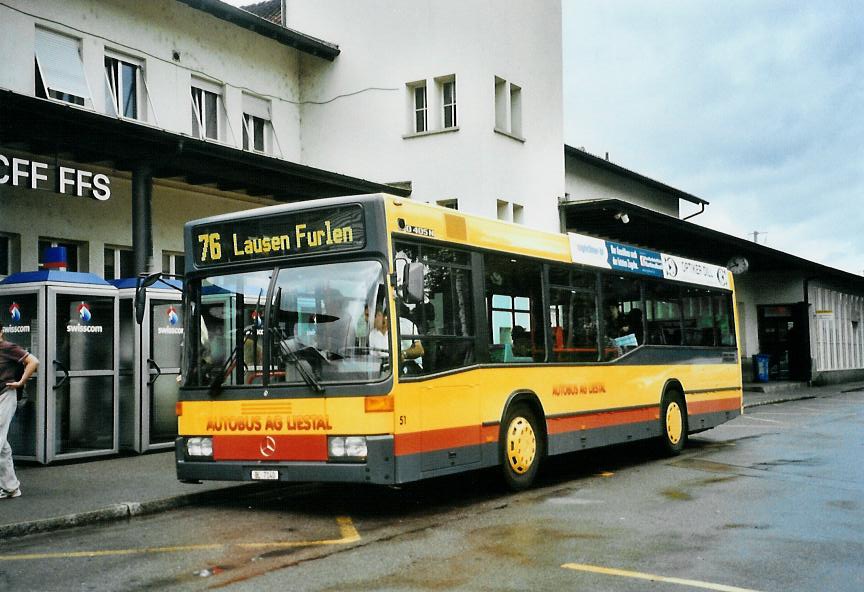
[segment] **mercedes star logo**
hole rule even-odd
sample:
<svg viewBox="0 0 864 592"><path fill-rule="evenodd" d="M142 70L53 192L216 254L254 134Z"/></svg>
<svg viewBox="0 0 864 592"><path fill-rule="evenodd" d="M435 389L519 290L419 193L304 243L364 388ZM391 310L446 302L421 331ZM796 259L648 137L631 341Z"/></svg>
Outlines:
<svg viewBox="0 0 864 592"><path fill-rule="evenodd" d="M262 441L259 449L262 456L266 457L270 457L275 453L276 449L276 443L275 439L271 436L266 436Z"/></svg>

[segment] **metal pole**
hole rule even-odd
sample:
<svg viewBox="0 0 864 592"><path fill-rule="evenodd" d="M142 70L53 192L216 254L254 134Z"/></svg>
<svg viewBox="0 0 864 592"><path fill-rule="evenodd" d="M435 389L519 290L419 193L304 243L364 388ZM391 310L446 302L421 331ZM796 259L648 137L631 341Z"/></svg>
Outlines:
<svg viewBox="0 0 864 592"><path fill-rule="evenodd" d="M153 262L152 217L152 165L148 163L139 163L132 172L132 198L133 246L135 270L136 275L149 272Z"/></svg>

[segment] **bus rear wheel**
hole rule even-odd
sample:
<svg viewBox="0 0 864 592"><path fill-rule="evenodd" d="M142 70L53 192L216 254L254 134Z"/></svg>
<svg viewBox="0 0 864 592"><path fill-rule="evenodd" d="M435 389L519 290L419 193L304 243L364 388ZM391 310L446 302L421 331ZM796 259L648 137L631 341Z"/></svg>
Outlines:
<svg viewBox="0 0 864 592"><path fill-rule="evenodd" d="M680 454L686 445L688 432L687 412L683 395L679 390L670 389L664 395L660 410L661 438L661 450L666 454L672 456Z"/></svg>
<svg viewBox="0 0 864 592"><path fill-rule="evenodd" d="M526 489L532 485L538 471L541 457L544 449L543 433L538 427L538 420L532 409L527 404L517 404L509 410L502 425L503 430L501 441L503 474L506 484L511 490L518 491Z"/></svg>

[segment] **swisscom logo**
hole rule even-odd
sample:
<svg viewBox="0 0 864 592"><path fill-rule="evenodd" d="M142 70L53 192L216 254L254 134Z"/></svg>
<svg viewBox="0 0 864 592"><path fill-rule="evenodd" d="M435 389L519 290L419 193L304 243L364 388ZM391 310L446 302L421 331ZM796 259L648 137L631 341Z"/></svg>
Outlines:
<svg viewBox="0 0 864 592"><path fill-rule="evenodd" d="M167 326L162 326L157 328L157 333L160 335L182 335L184 331L182 326L178 326L180 323L180 317L175 307L172 305L167 308L166 315Z"/></svg>
<svg viewBox="0 0 864 592"><path fill-rule="evenodd" d="M100 325L95 325L90 323L93 321L93 314L89 304L85 302L82 302L77 306L77 310L79 318L79 324L75 325L71 324L67 325L67 333L102 333L104 328Z"/></svg>
<svg viewBox="0 0 864 592"><path fill-rule="evenodd" d="M9 334L18 333L30 333L30 325L20 325L22 317L21 309L19 304L15 302L12 302L9 309L11 324L4 328L4 332Z"/></svg>

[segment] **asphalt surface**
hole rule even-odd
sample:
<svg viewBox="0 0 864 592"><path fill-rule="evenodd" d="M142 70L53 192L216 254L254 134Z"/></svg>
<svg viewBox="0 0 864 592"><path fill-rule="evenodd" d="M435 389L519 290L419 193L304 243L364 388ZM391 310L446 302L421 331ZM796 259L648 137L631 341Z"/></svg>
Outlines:
<svg viewBox="0 0 864 592"><path fill-rule="evenodd" d="M197 485L181 483L176 479L173 450L140 455L112 457L104 459L45 466L17 463L16 471L21 482L22 497L0 500L0 541L13 537L114 520L125 520L135 516L157 513L215 498L237 498L254 490L275 487L271 484L224 482L207 482ZM802 384L780 384L764 386L766 392L755 392L749 389L762 387L749 385L745 386L744 409L788 401L831 396L844 392L864 390L864 383L851 383L821 387L807 387Z"/></svg>

